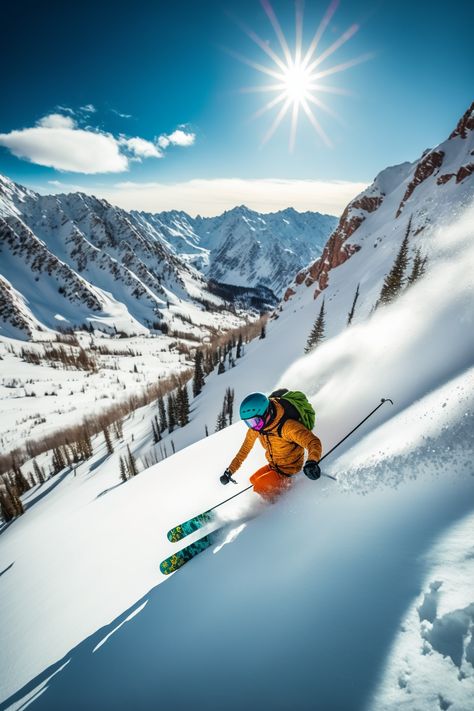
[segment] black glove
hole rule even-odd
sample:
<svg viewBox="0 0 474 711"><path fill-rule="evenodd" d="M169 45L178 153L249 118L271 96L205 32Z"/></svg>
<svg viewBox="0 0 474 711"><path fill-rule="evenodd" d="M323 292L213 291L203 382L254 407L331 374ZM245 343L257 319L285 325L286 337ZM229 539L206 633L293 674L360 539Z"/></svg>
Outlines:
<svg viewBox="0 0 474 711"><path fill-rule="evenodd" d="M304 473L309 479L314 480L319 479L321 475L321 471L318 462L311 460L307 460L303 468Z"/></svg>
<svg viewBox="0 0 474 711"><path fill-rule="evenodd" d="M230 481L234 481L232 477L232 473L228 468L220 478L220 482L224 485L228 484Z"/></svg>

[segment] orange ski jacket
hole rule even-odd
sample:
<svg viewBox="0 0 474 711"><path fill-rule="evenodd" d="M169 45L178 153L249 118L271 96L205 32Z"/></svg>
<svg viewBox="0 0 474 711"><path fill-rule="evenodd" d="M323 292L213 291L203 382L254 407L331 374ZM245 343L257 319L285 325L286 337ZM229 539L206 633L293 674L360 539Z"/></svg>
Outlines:
<svg viewBox="0 0 474 711"><path fill-rule="evenodd" d="M279 423L284 414L284 408L277 401L272 399L271 401L276 409L276 416L267 428L262 432L251 429L247 431L246 436L242 445L228 468L233 474L238 470L250 452L257 438L265 450L265 456L271 467L281 474L292 476L301 470L304 462L304 449L308 450L308 459L318 461L321 457L322 449L321 440L297 420L289 419L282 426L281 436L277 433Z"/></svg>

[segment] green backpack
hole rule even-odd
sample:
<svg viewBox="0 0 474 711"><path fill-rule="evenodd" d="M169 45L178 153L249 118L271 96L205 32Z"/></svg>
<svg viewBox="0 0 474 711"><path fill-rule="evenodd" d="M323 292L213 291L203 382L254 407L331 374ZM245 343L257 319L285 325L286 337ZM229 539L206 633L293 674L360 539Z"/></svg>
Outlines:
<svg viewBox="0 0 474 711"><path fill-rule="evenodd" d="M314 428L315 422L315 410L303 392L299 391L292 391L282 388L271 393L269 397L278 401L284 408L284 414L278 425L277 432L280 437L283 426L288 419L293 419L303 424L310 431Z"/></svg>

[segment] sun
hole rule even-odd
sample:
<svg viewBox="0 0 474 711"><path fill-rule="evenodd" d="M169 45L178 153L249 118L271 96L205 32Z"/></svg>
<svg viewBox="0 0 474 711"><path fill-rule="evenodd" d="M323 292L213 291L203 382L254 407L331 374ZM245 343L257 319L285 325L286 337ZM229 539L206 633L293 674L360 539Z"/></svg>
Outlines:
<svg viewBox="0 0 474 711"><path fill-rule="evenodd" d="M284 76L282 85L288 99L289 99L294 103L299 103L308 96L311 85L311 77L309 73L301 63L295 63L288 66L283 74Z"/></svg>
<svg viewBox="0 0 474 711"><path fill-rule="evenodd" d="M241 55L231 52L237 58L272 79L272 83L244 88L241 92L262 92L277 94L251 117L258 118L272 109L277 109L276 115L269 129L262 140L262 145L269 141L287 114L291 113L289 148L291 152L295 145L299 114L302 112L326 145L331 147L331 141L323 129L317 117L318 111L322 111L341 121L336 113L322 100L320 95L325 93L342 94L351 94L347 90L321 83L322 79L345 70L369 59L373 55L367 54L339 64L328 65L327 60L360 29L356 23L352 25L323 51L318 54L320 41L338 5L338 0L332 0L308 47L303 52L303 0L295 0L296 20L296 34L294 50L291 49L269 0L260 0L264 10L275 32L282 52L278 54L252 30L239 22L242 29L263 51L273 62L267 65L255 62ZM327 67L320 67L325 62Z"/></svg>

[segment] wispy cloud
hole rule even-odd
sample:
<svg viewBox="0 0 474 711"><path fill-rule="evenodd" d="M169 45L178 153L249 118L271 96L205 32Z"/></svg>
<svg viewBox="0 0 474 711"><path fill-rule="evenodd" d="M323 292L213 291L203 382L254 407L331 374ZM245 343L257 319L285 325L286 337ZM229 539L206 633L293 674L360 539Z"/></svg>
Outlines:
<svg viewBox="0 0 474 711"><path fill-rule="evenodd" d="M71 109L64 109L69 114L59 113L52 113L40 119L34 127L16 130L0 135L0 144L6 147L18 158L27 160L33 163L61 170L87 174L104 173L115 173L127 171L131 161L140 161L151 158L162 158L164 150L171 146L187 147L194 144L195 134L178 129L161 141L162 136L152 141L137 136L128 138L122 135L117 138L110 133L88 126L81 128ZM92 113L97 110L90 104L80 108L83 113Z"/></svg>
<svg viewBox="0 0 474 711"><path fill-rule="evenodd" d="M194 215L210 216L219 214L240 204L244 204L260 212L274 212L291 206L299 211L311 210L336 215L340 215L347 204L356 195L367 187L366 183L357 182L278 179L261 179L247 180L234 178L206 180L200 179L171 184L153 182L141 183L130 181L117 183L113 186L92 186L81 188L82 191L107 199L111 203L129 210L134 209L155 212L166 210L179 209Z"/></svg>
<svg viewBox="0 0 474 711"><path fill-rule="evenodd" d="M123 113L118 111L119 110L111 109L110 109L112 113L114 113L120 117L125 119L129 119L134 117L130 114Z"/></svg>
<svg viewBox="0 0 474 711"><path fill-rule="evenodd" d="M86 105L79 107L79 111L83 112L84 113L94 113L98 110L91 104L86 104Z"/></svg>

